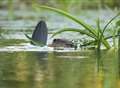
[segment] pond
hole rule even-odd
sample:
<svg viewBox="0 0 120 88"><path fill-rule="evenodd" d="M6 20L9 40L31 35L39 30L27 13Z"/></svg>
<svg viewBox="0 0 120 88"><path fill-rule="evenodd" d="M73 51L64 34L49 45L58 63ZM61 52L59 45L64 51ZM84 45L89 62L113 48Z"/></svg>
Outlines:
<svg viewBox="0 0 120 88"><path fill-rule="evenodd" d="M50 38L51 33L62 28L70 26L73 27L79 27L78 25L68 21L67 19L60 16L56 16L56 14L51 14L53 15L46 16L46 14L41 14L43 17L41 18L33 13L29 13L29 17L28 15L20 14L22 12L16 12L16 16L17 20L12 20L9 21L3 18L7 18L4 12L0 12L2 15L0 18L1 19L0 24L0 88L120 88L119 71L119 64L118 62L119 58L118 54L117 49L103 50L101 52L101 57L97 54L95 50L53 50L52 48L31 46L28 39L26 38L24 34L28 34L31 35L33 30L35 26L39 20L44 18L44 16L43 15L45 15L49 30L49 36ZM94 26L95 24L91 19L97 20L96 19L98 14L101 15L96 11L86 11L77 16L84 20L89 23ZM70 39L87 37L85 36L81 37L83 36L78 37L76 34L70 33L67 35L61 35L56 37L65 38L63 37ZM101 16L102 20L102 27L104 24L104 19L109 19L108 14L108 13L114 15L114 12L108 11L102 11L103 15ZM97 61L100 58L101 62L100 70L98 72L98 68ZM53 39L48 38L48 42L49 44L52 40ZM20 20L22 16L25 20ZM33 19L32 16L37 16L37 17ZM93 13L97 13L96 15ZM24 13L27 14L28 12Z"/></svg>
<svg viewBox="0 0 120 88"><path fill-rule="evenodd" d="M63 52L57 51L48 52L28 51L24 51L4 52L0 52L0 87L3 88L74 88L119 88L120 86L118 87L119 82L118 73L118 67L117 56L115 52L114 54L114 50L104 51L103 50L101 59L103 62L102 67L103 71L97 72L97 67L96 62L97 58L96 53L97 52L93 51L83 50L85 51L73 52L67 52L61 51Z"/></svg>

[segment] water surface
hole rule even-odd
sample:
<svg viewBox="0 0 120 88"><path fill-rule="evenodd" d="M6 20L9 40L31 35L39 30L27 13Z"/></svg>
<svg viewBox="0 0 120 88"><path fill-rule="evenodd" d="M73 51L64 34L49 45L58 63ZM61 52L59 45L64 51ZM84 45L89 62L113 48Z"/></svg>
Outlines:
<svg viewBox="0 0 120 88"><path fill-rule="evenodd" d="M103 71L99 73L97 72L96 57L95 51L91 51L71 52L56 52L58 51L50 52L27 51L21 52L23 51L19 52L18 51L16 52L0 52L0 87L3 88L74 88L120 88L116 85L118 85L118 74L116 54L112 54L111 56L111 51L108 52L104 51L104 54L102 60L104 61L103 66ZM108 87L103 87L105 86L110 86Z"/></svg>
<svg viewBox="0 0 120 88"><path fill-rule="evenodd" d="M8 15L6 11L0 11L1 16L0 19L0 73L0 88L119 88L120 83L118 75L118 70L119 72L118 65L118 59L119 59L117 50L112 49L105 51L107 50L102 51L101 57L98 57L98 52L97 54L95 50L54 50L53 48L45 47L41 47L31 46L29 42L30 42L25 36L24 34L27 34L31 36L34 29L38 21L39 21L44 18L46 21L48 25L49 31L49 37L50 37L53 32L65 27L73 27L82 28L82 27L68 19L61 16L61 15L50 13L52 14L41 13L43 14L37 14L33 12L25 12L15 11L15 20L10 20L6 19ZM81 11L81 13L75 16L81 19L95 27L95 21L99 15L101 19L102 24L101 24L103 28L105 22L110 18L107 14L112 14L111 16L115 15L116 12L109 11L103 10L104 11L100 11L99 10L100 14L96 11L87 11L85 12ZM60 35L55 37L56 38L65 38L72 39L77 38L82 39L86 38L86 36L74 33L70 33L64 34L64 33ZM98 59L102 60L101 61L100 71L98 72L97 58ZM48 43L51 43L52 39L48 38Z"/></svg>

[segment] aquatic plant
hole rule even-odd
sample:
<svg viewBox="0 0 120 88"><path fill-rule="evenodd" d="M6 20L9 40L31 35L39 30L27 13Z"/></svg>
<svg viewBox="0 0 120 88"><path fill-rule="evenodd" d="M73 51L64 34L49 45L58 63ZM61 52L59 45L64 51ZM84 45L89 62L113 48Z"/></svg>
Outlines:
<svg viewBox="0 0 120 88"><path fill-rule="evenodd" d="M118 68L119 72L118 70L119 74L119 80L120 78L120 36L118 38L118 66L119 70ZM118 29L118 35L120 35L120 20L119 19L116 23L116 25Z"/></svg>
<svg viewBox="0 0 120 88"><path fill-rule="evenodd" d="M14 13L13 8L14 10L13 1L14 0L8 0L8 19L13 19L14 17Z"/></svg>
<svg viewBox="0 0 120 88"><path fill-rule="evenodd" d="M45 44L41 41L36 41L34 40L26 34L25 35L29 40L31 42L35 45L43 47L41 46L45 46Z"/></svg>
<svg viewBox="0 0 120 88"><path fill-rule="evenodd" d="M97 71L100 72L98 71L103 70L103 62L101 58L101 49L100 51L102 43L107 49L110 49L111 48L111 44L107 41L107 39L114 38L118 36L119 36L119 34L115 34L115 32L113 35L105 37L107 36L103 35L105 34L105 32L110 24L111 24L113 20L117 18L120 14L120 13L119 13L109 20L103 28L101 28L100 24L100 20L99 18L96 22L96 26L97 24L96 28L95 28L88 24L84 22L84 21L73 16L67 12L60 9L52 8L54 7L42 6L37 5L39 4L34 4L34 6L32 7L39 9L39 8L46 9L51 11L56 12L70 19L84 28L85 29L75 28L65 28L58 31L53 34L52 37L53 37L64 32L69 32L67 31L71 32L75 32L86 35L91 38L93 38L93 41L88 42L82 46L87 46L93 44L97 45L97 51L96 53L97 57L96 61Z"/></svg>
<svg viewBox="0 0 120 88"><path fill-rule="evenodd" d="M110 43L106 40L112 37L114 36L105 37L104 32L105 32L107 28L114 19L120 15L120 13L119 13L111 19L110 18L110 22L109 20L108 23L104 26L103 30L101 27L100 29L100 21L99 20L95 23L97 23L97 28L94 28L90 25L86 23L82 20L75 17L65 11L64 11L60 9L55 8L46 6L41 6L37 4L34 4L33 7L36 8L40 8L45 9L56 12L72 20L83 27L84 27L84 30L82 30L78 28L66 28L62 29L59 31L55 32L52 36L53 37L57 35L62 33L63 32L69 31L74 32L78 32L78 33L86 35L94 39L94 41L93 41L88 44L85 45L90 45L92 43L96 43L98 48L99 49L101 45L101 42L107 49L111 48Z"/></svg>

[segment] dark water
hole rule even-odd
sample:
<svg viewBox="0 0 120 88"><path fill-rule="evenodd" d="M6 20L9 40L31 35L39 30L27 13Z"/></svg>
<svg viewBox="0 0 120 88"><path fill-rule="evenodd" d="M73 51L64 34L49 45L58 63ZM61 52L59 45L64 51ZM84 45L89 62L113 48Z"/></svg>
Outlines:
<svg viewBox="0 0 120 88"><path fill-rule="evenodd" d="M108 51L103 51L102 58L101 60L103 60L103 64L102 66L103 70L99 72L96 71L97 67L96 62L97 56L95 51L90 51L72 52L26 52L28 51L22 52L0 52L0 88L119 88L118 85L119 80L118 77L118 68L117 55L115 51L114 50L110 50Z"/></svg>

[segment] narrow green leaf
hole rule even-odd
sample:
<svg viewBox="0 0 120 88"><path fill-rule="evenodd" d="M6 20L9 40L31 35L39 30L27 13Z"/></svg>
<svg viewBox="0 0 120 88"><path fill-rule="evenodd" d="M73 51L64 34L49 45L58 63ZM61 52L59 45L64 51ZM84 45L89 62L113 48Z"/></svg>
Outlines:
<svg viewBox="0 0 120 88"><path fill-rule="evenodd" d="M81 34L84 34L90 37L95 38L92 34L84 30L82 30L75 28L63 28L65 29L60 29L62 30L56 32L51 36L53 37L61 33L66 32L77 32Z"/></svg>
<svg viewBox="0 0 120 88"><path fill-rule="evenodd" d="M81 45L82 46L86 46L90 45L94 43L94 44L98 41L96 40L92 41L91 41L85 44ZM105 37L104 39L106 40L111 38L120 36L118 33L117 35Z"/></svg>
<svg viewBox="0 0 120 88"><path fill-rule="evenodd" d="M112 21L117 18L120 14L119 12L117 15L116 15L109 21L108 22L103 29L103 30L100 36L100 39L99 39L101 42L104 41L104 33L107 28ZM104 44L108 44L108 42L104 42Z"/></svg>
<svg viewBox="0 0 120 88"><path fill-rule="evenodd" d="M102 38L104 33L107 28L111 23L111 22L117 18L120 14L120 12L116 15L110 20L108 22L104 27L102 32L100 38Z"/></svg>
<svg viewBox="0 0 120 88"><path fill-rule="evenodd" d="M101 44L100 39L100 35L101 31L100 26L100 21L98 17L97 23L96 21L97 25L98 36L97 43L97 49L100 49Z"/></svg>
<svg viewBox="0 0 120 88"><path fill-rule="evenodd" d="M120 21L119 19L116 23L116 26L120 26Z"/></svg>
<svg viewBox="0 0 120 88"><path fill-rule="evenodd" d="M45 46L41 41L36 41L34 40L26 34L24 35L34 44L38 46L42 46L40 47Z"/></svg>
<svg viewBox="0 0 120 88"><path fill-rule="evenodd" d="M34 4L34 7L42 8L50 10L56 12L65 16L74 21L85 28L87 30L93 34L93 35L97 37L95 29L92 28L92 27L81 20L75 17L68 13L64 11L59 9L46 6L41 6L37 4Z"/></svg>
<svg viewBox="0 0 120 88"><path fill-rule="evenodd" d="M99 37L100 33L102 33L100 25L100 19L98 18L96 22L97 26L97 34L99 39L100 35Z"/></svg>
<svg viewBox="0 0 120 88"><path fill-rule="evenodd" d="M120 12L116 15L110 20L108 22L104 27L103 29L103 33L101 34L103 34L108 26L109 24L110 26L110 23L114 20L119 16L120 16Z"/></svg>
<svg viewBox="0 0 120 88"><path fill-rule="evenodd" d="M46 6L41 6L37 4L34 4L33 8L34 7L41 8L53 11L63 15L67 17L77 23L82 26L92 34L93 34L93 35L97 40L97 34L96 30L89 25L84 22L83 21L79 19L64 11L59 9ZM102 41L106 48L110 48L110 47L109 43L105 40L104 39L103 37Z"/></svg>

